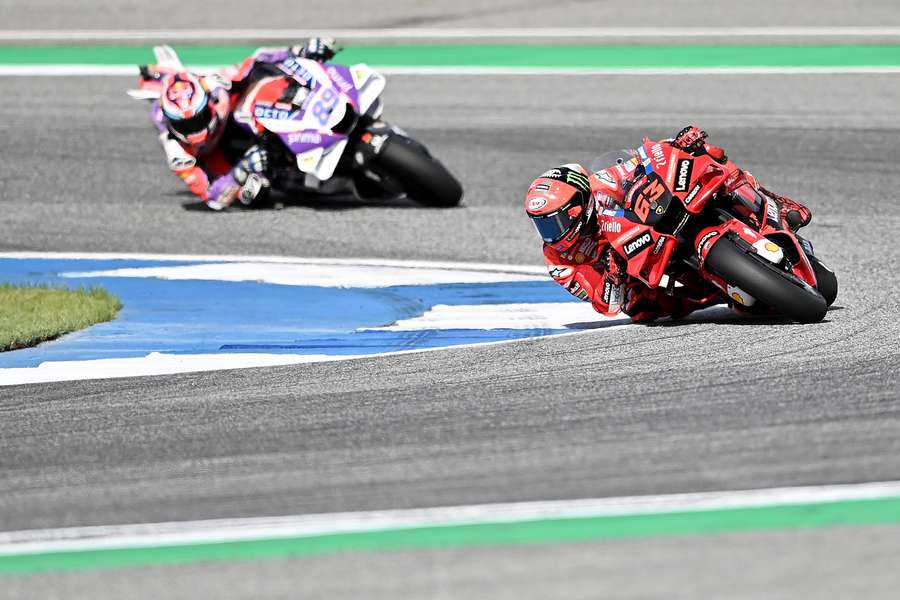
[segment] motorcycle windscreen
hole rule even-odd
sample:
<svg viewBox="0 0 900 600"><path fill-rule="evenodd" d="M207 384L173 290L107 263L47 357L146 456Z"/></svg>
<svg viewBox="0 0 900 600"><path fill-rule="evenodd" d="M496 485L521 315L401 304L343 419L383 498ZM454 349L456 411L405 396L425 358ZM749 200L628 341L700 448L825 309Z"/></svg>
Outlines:
<svg viewBox="0 0 900 600"><path fill-rule="evenodd" d="M595 173L599 171L627 163L635 156L634 151L624 149L612 151L605 153L594 159L591 165L591 172Z"/></svg>
<svg viewBox="0 0 900 600"><path fill-rule="evenodd" d="M570 229L577 219L569 214L567 207L552 214L538 217L532 216L532 220L540 236L545 243L554 243L560 240Z"/></svg>

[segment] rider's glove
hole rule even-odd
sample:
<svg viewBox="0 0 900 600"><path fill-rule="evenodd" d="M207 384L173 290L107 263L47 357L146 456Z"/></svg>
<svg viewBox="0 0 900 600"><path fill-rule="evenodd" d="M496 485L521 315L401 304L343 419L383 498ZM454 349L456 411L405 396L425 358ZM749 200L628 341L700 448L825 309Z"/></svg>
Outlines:
<svg viewBox="0 0 900 600"><path fill-rule="evenodd" d="M298 57L324 62L332 58L336 52L334 39L325 37L312 37L304 44L291 47L291 52Z"/></svg>
<svg viewBox="0 0 900 600"><path fill-rule="evenodd" d="M672 142L673 146L687 152L695 152L704 150L704 143L708 136L706 132L701 130L695 126L691 125L682 129L676 136Z"/></svg>
<svg viewBox="0 0 900 600"><path fill-rule="evenodd" d="M243 205L248 206L267 193L271 186L270 182L265 176L254 173L249 175L238 193L238 198Z"/></svg>
<svg viewBox="0 0 900 600"><path fill-rule="evenodd" d="M245 205L249 205L272 186L266 174L268 170L268 155L266 150L258 146L252 146L234 168L233 173L235 181L241 186L237 198Z"/></svg>
<svg viewBox="0 0 900 600"><path fill-rule="evenodd" d="M148 65L139 65L139 69L140 77L145 81L158 80L162 79L162 74L157 71L150 69Z"/></svg>
<svg viewBox="0 0 900 600"><path fill-rule="evenodd" d="M695 155L706 154L721 164L725 164L728 159L723 149L712 145L706 144L706 140L708 136L707 132L701 130L695 126L690 125L684 128L679 132L671 143L671 145L684 151Z"/></svg>
<svg viewBox="0 0 900 600"><path fill-rule="evenodd" d="M237 196L240 190L240 186L232 173L228 173L213 182L209 189L205 204L212 210L221 211L229 207Z"/></svg>
<svg viewBox="0 0 900 600"><path fill-rule="evenodd" d="M259 146L252 146L245 154L235 167L233 171L235 179L239 185L243 185L251 174L255 174L264 175L268 169L268 156L267 151Z"/></svg>

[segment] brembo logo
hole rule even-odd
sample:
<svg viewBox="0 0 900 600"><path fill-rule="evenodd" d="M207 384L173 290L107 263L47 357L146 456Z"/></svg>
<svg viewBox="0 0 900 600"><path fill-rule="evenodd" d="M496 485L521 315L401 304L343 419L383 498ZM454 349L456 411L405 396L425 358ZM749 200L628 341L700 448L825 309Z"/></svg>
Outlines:
<svg viewBox="0 0 900 600"><path fill-rule="evenodd" d="M697 250L698 255L702 257L706 247L713 238L719 235L719 231L713 231L706 234L702 237L698 243Z"/></svg>
<svg viewBox="0 0 900 600"><path fill-rule="evenodd" d="M645 232L633 240L632 240L624 244L623 249L629 259L641 252L644 249L652 242L652 237L649 232Z"/></svg>
<svg viewBox="0 0 900 600"><path fill-rule="evenodd" d="M686 191L691 179L692 167L693 160L689 159L682 159L678 161L678 166L676 182L673 190L677 192L682 192Z"/></svg>

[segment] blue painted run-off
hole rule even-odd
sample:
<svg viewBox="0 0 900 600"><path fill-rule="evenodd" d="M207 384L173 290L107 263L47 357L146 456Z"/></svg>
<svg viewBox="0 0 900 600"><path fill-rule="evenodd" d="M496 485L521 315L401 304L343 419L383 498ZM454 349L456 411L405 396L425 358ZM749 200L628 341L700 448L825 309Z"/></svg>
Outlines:
<svg viewBox="0 0 900 600"><path fill-rule="evenodd" d="M60 273L195 264L200 262L147 261L143 260L29 259L0 258L0 281L14 283L46 283L71 287L101 285L122 299L124 307L116 321L97 325L33 348L0 354L0 368L36 366L42 362L110 358L142 357L152 352L201 354L239 352L344 355L369 354L531 337L568 331L564 329L437 330L405 331L356 331L419 316L436 304L452 305L563 302L574 299L552 281L403 286L382 288L335 288L259 283L119 277L63 278Z"/></svg>

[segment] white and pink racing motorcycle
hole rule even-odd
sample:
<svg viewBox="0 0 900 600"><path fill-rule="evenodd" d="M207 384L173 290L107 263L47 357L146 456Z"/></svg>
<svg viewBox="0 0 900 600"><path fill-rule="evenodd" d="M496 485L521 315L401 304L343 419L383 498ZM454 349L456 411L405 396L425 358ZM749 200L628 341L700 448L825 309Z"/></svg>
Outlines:
<svg viewBox="0 0 900 600"><path fill-rule="evenodd" d="M232 96L232 119L247 135L247 146L256 143L266 149L269 159L269 174L273 191L284 194L344 194L351 192L363 200L383 199L404 196L422 206L451 207L460 204L463 192L459 182L440 161L433 157L425 146L381 119L383 108L381 96L387 82L383 76L364 64L347 66L302 58L283 50L272 52L247 87ZM136 99L157 100L161 92L161 75L186 70L173 50L165 45L154 48L158 64L141 67L140 89L128 91ZM224 86L230 86L229 69L208 75Z"/></svg>

